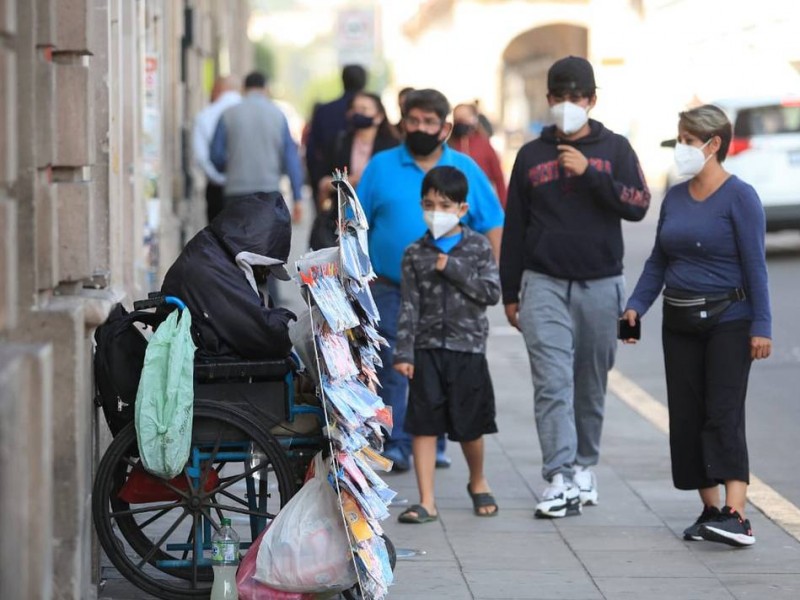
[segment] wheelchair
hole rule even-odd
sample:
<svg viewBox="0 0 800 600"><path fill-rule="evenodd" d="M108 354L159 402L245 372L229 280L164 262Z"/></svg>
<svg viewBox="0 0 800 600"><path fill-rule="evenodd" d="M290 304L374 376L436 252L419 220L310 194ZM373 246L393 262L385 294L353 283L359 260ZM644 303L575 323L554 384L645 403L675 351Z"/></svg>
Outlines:
<svg viewBox="0 0 800 600"><path fill-rule="evenodd" d="M168 481L149 475L139 464L135 424L130 423L116 435L100 461L93 485L92 514L99 541L110 561L123 576L145 592L166 600L208 598L213 580L210 556L211 538L224 516L230 518L241 539L240 548L245 551L302 485L308 464L317 452L329 446L322 432L325 422L324 412L313 392L303 389L303 378L294 359L276 361L195 363L195 396L190 456L182 474ZM137 310L183 303L175 298L152 294L150 299L133 303ZM344 594L350 598L361 597L356 588ZM387 539L393 568L394 551Z"/></svg>

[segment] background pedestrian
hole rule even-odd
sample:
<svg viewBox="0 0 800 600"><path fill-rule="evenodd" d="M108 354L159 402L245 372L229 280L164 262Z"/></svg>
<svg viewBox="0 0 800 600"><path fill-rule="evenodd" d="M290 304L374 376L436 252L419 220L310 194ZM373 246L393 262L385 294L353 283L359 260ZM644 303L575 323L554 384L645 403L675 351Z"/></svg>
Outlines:
<svg viewBox="0 0 800 600"><path fill-rule="evenodd" d="M488 179L471 158L448 147L445 143L453 125L446 120L451 109L446 97L437 90L426 89L413 92L407 98L404 126L406 133L403 145L373 155L362 176L357 191L370 226L368 233L370 254L377 277L370 288L381 316L379 331L390 344L380 352L383 366L378 375L382 386L380 393L385 403L393 408L394 428L385 445L385 455L394 461L394 469L401 471L410 468L411 441L403 429L406 408L407 380L392 368L400 301L401 262L405 249L426 231L422 208L417 200L424 175L435 166L455 166L465 174L469 183L467 199L470 209L463 220L469 227L486 235L495 255L498 255L503 223L503 211ZM440 446L440 465L449 464Z"/></svg>
<svg viewBox="0 0 800 600"><path fill-rule="evenodd" d="M210 158L210 148L219 118L226 109L241 102L241 95L238 91L238 85L231 76L217 79L213 87L211 95L211 103L196 115L193 127L192 140L193 157L198 166L202 169L207 179L205 192L207 221L209 224L224 206L224 193L225 175L216 168Z"/></svg>

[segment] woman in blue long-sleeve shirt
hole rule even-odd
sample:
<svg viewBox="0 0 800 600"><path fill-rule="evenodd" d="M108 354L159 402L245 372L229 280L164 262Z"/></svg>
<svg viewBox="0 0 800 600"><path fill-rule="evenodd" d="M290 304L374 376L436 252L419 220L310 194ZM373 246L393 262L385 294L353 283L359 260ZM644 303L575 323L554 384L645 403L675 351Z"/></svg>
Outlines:
<svg viewBox="0 0 800 600"><path fill-rule="evenodd" d="M670 422L670 437L673 483L679 489L697 489L704 506L700 517L683 532L686 540L707 540L747 547L755 542L749 522L744 516L749 470L745 430L745 400L751 360L767 358L771 351L771 321L765 253L765 223L763 207L754 189L722 168L732 134L731 124L722 110L710 104L680 113L675 157L679 172L692 178L671 188L663 201L654 247L622 317L633 325L648 309L664 287L664 320L662 332ZM725 486L725 504L720 511L720 482Z"/></svg>

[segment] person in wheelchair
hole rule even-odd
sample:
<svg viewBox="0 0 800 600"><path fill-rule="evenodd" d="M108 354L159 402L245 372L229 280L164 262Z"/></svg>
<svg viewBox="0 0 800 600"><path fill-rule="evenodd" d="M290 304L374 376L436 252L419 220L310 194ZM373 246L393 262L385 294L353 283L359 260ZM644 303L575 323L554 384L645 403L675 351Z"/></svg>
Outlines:
<svg viewBox="0 0 800 600"><path fill-rule="evenodd" d="M291 236L291 217L281 193L275 192L254 194L229 201L213 221L190 240L166 274L161 290L164 295L176 296L185 302L192 315L192 333L197 349L196 360L274 360L288 357L292 347L288 332L289 322L297 316L286 308L275 307L265 290L268 277L291 280L285 266L290 250Z"/></svg>

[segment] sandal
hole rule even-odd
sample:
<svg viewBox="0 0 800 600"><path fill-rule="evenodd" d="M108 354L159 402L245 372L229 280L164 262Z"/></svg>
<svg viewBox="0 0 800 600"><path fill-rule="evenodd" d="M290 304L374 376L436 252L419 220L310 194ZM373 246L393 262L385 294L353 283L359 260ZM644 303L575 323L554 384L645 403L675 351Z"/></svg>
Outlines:
<svg viewBox="0 0 800 600"><path fill-rule="evenodd" d="M422 505L416 504L408 508L398 516L398 521L402 523L420 524L437 521L438 517L438 514L431 515Z"/></svg>
<svg viewBox="0 0 800 600"><path fill-rule="evenodd" d="M469 482L467 485L467 491L472 501L475 515L481 517L495 517L499 511L499 508L492 494L488 492L478 493L472 493ZM493 506L496 510L489 512L481 512L480 509Z"/></svg>

